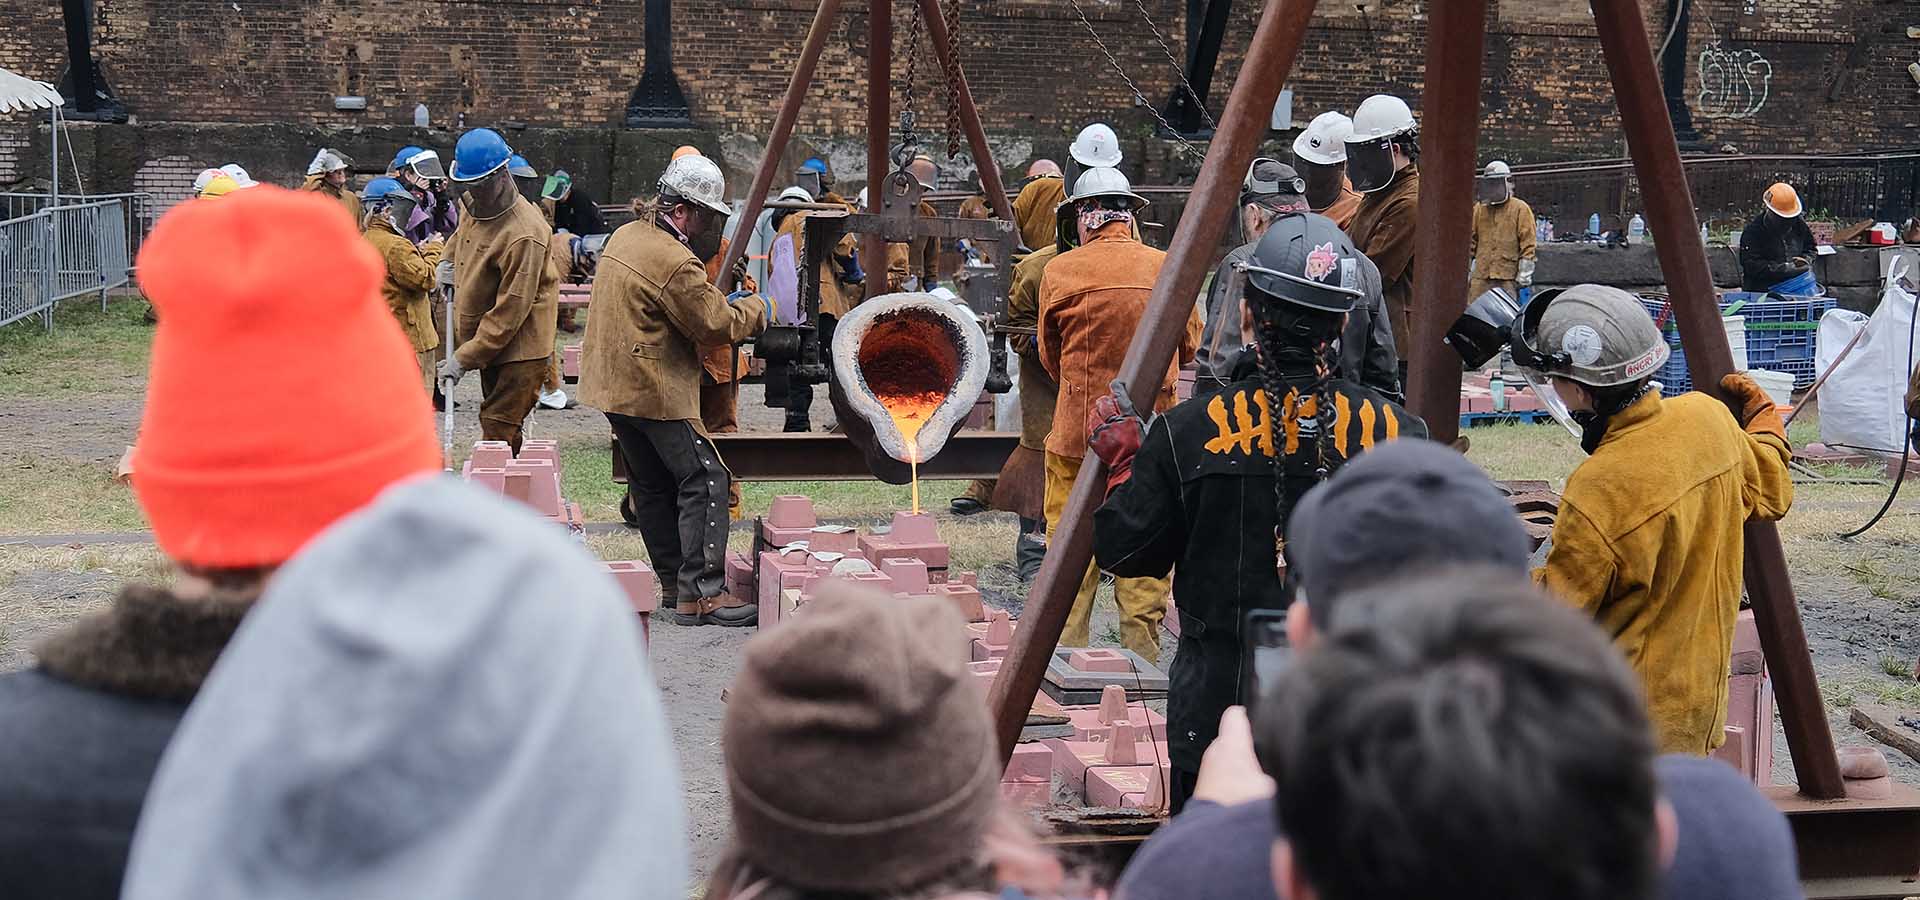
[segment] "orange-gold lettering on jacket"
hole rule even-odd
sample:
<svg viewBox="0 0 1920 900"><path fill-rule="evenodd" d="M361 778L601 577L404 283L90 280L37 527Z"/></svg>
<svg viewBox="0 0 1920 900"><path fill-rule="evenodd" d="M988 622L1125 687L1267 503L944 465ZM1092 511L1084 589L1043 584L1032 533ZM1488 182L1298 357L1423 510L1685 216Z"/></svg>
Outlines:
<svg viewBox="0 0 1920 900"><path fill-rule="evenodd" d="M736 343L763 330L768 307L762 297L750 295L730 304L707 278L705 265L674 236L642 219L615 230L598 264L584 340L579 397L582 404L604 411L645 419L700 421L699 394L703 348Z"/></svg>
<svg viewBox="0 0 1920 900"><path fill-rule="evenodd" d="M1046 265L1041 283L1037 331L1040 362L1058 383L1058 399L1045 450L1065 458L1082 459L1087 451L1086 417L1088 408L1096 397L1108 392L1142 316L1166 254L1132 239L1127 222L1109 223L1084 245L1061 254ZM1162 411L1173 406L1179 367L1193 360L1203 325L1196 307L1190 313L1177 353L1162 378L1154 408Z"/></svg>

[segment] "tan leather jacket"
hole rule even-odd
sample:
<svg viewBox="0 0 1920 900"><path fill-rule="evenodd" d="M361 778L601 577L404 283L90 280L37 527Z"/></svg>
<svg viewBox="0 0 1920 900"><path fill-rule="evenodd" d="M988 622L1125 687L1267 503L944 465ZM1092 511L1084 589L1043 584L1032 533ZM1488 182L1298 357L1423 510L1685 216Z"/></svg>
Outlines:
<svg viewBox="0 0 1920 900"><path fill-rule="evenodd" d="M1037 251L1056 244L1056 208L1065 198L1065 185L1062 177L1049 175L1034 178L1023 187L1013 203L1013 212L1023 243L1031 250Z"/></svg>
<svg viewBox="0 0 1920 900"><path fill-rule="evenodd" d="M1537 244L1534 214L1529 206L1516 196L1496 205L1476 202L1472 216L1473 227L1471 249L1474 261L1473 277L1494 281L1512 281L1517 278L1521 259L1535 259Z"/></svg>
<svg viewBox="0 0 1920 900"><path fill-rule="evenodd" d="M1087 448L1086 416L1093 399L1108 392L1143 314L1166 254L1132 239L1126 223L1110 223L1084 245L1057 256L1046 265L1041 284L1037 330L1040 362L1059 384L1058 399L1045 451L1064 457L1083 458ZM1178 369L1194 359L1203 326L1196 305L1190 312L1177 354L1163 377L1154 409L1162 411L1174 405Z"/></svg>
<svg viewBox="0 0 1920 900"><path fill-rule="evenodd" d="M699 389L702 370L702 348L736 343L765 329L767 301L750 295L731 304L707 279L705 265L666 227L642 220L626 224L613 233L598 264L584 339L579 398L583 404L606 412L656 420L700 420Z"/></svg>
<svg viewBox="0 0 1920 900"><path fill-rule="evenodd" d="M1364 196L1347 230L1354 244L1373 262L1380 272L1383 294L1393 327L1399 359L1406 362L1415 339L1410 328L1414 253L1419 186L1417 167L1409 166L1387 187Z"/></svg>
<svg viewBox="0 0 1920 900"><path fill-rule="evenodd" d="M433 320L429 293L435 288L434 270L443 252L443 243L435 241L416 247L410 241L398 234L383 217L369 224L363 235L382 256L387 272L382 288L382 293L416 353L438 348L439 341Z"/></svg>
<svg viewBox="0 0 1920 900"><path fill-rule="evenodd" d="M553 354L558 308L558 275L549 258L548 245L554 234L537 208L518 195L506 211L491 218L480 218L467 207L447 251L454 264L456 321L454 356L465 370L474 370L511 362L548 358Z"/></svg>

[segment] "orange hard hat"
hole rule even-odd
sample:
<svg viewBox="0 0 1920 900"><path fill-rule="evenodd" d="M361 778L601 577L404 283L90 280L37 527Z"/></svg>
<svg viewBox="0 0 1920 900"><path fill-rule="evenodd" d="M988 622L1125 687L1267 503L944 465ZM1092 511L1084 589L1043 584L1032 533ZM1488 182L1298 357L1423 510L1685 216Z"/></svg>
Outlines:
<svg viewBox="0 0 1920 900"><path fill-rule="evenodd" d="M1774 213L1785 218L1799 217L1804 209L1795 188L1784 182L1774 184L1767 189L1764 195L1765 202Z"/></svg>
<svg viewBox="0 0 1920 900"><path fill-rule="evenodd" d="M698 156L702 155L698 149L691 145L684 145L679 147L671 154L670 161L679 159L688 156Z"/></svg>

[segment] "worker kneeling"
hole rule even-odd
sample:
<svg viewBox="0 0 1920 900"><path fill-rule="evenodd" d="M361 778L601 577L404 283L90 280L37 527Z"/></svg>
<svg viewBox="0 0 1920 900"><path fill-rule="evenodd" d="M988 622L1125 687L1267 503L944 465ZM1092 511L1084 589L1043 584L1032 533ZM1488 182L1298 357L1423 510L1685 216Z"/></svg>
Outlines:
<svg viewBox="0 0 1920 900"><path fill-rule="evenodd" d="M757 621L757 607L726 592L724 582L730 474L698 423L702 348L735 344L764 330L767 318L766 300L743 291L724 296L707 279L705 265L688 246L692 239L717 227L728 212L721 169L706 157L691 155L672 160L658 181L659 197L637 219L613 232L598 265L584 339L579 401L604 412L619 442L629 476L629 499L652 563L662 579L664 599L673 605L676 624L752 625Z"/></svg>
<svg viewBox="0 0 1920 900"><path fill-rule="evenodd" d="M1578 431L1589 458L1569 476L1545 564L1534 577L1558 596L1595 617L1641 677L1661 751L1705 755L1723 743L1731 645L1741 594L1744 522L1778 520L1791 507L1790 451L1782 421L1770 397L1746 375L1728 374L1719 386L1739 412L1700 392L1665 399L1650 377L1670 356L1664 337L1636 297L1615 288L1589 284L1540 295L1509 325L1514 360ZM1477 300L1469 318L1487 308Z"/></svg>
<svg viewBox="0 0 1920 900"><path fill-rule="evenodd" d="M1317 214L1289 212L1274 222L1233 277L1224 301L1241 313L1241 337L1248 345L1224 389L1181 403L1145 427L1123 396L1103 395L1088 418L1091 448L1109 467L1110 495L1095 516L1094 553L1101 568L1121 577L1175 577L1173 588L1182 627L1179 648L1172 664L1167 714L1175 811L1192 793L1203 753L1214 739L1224 709L1249 702L1241 669L1243 624L1249 610L1286 608L1276 543L1302 496L1352 457L1396 437L1426 437L1425 423L1371 388L1335 374L1337 343L1360 296L1359 253L1334 222Z"/></svg>

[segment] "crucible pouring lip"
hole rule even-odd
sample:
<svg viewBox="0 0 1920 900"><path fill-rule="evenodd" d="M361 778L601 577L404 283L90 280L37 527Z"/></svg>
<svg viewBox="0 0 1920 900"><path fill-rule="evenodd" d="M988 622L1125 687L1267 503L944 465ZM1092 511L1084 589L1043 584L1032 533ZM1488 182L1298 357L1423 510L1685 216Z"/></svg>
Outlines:
<svg viewBox="0 0 1920 900"><path fill-rule="evenodd" d="M985 336L970 312L928 293L903 293L880 296L862 303L841 320L834 333L832 353L834 378L852 411L872 427L875 444L884 455L900 462L925 461L936 455L963 422L986 384L988 350ZM915 403L934 405L915 436L903 435L895 418L896 409Z"/></svg>

